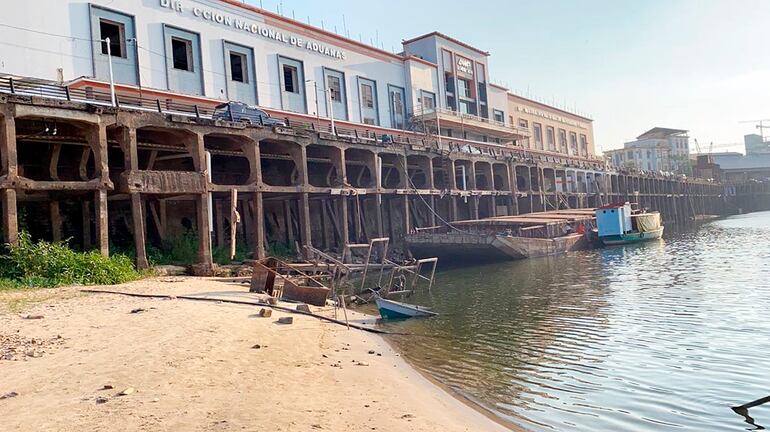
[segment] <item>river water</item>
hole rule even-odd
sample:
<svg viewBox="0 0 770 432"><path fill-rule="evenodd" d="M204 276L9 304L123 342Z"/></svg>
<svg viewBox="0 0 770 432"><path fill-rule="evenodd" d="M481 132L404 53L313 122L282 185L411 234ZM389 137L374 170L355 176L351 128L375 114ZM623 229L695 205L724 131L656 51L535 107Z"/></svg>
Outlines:
<svg viewBox="0 0 770 432"><path fill-rule="evenodd" d="M394 343L414 365L506 419L534 431L664 431L668 430L737 431L770 427L770 403L749 410L755 425L729 408L770 394L770 211L714 221L686 231L669 232L661 241L572 253L562 256L440 271L432 294L421 292L406 301L431 306L442 315L427 320L412 320L387 324L388 329L438 337L395 337Z"/></svg>

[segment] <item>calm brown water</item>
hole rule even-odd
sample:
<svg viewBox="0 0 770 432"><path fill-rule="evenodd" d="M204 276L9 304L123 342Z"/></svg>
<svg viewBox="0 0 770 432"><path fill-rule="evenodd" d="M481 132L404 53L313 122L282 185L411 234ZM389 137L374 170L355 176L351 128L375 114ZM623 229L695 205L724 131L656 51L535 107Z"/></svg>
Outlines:
<svg viewBox="0 0 770 432"><path fill-rule="evenodd" d="M441 271L432 295L422 292L407 301L433 306L442 315L432 319L387 324L389 329L441 336L437 338L395 338L394 343L416 366L508 419L534 431L662 431L669 430L734 431L758 429L729 408L770 394L770 213L763 212L707 223L691 231L671 233L659 242L568 254L564 256ZM770 403L750 410L756 424L770 427Z"/></svg>

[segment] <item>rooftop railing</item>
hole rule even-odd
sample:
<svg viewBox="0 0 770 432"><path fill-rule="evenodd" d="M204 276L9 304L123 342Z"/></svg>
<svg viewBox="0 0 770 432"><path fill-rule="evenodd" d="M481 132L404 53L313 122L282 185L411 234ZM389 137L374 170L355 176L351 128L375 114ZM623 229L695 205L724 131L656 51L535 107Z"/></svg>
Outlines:
<svg viewBox="0 0 770 432"><path fill-rule="evenodd" d="M293 113L282 113L284 122L286 127L299 131L321 132L344 138L363 140L382 145L393 143L405 145L419 145L452 152L459 152L472 155L512 156L522 160L551 159L569 160L571 163L595 165L601 161L584 158L579 160L566 155L543 151L539 152L517 146L477 141L453 137L440 137L413 131L389 129L380 127L367 128L365 124L357 128L347 122L338 122L333 129L329 119L308 117L299 119L290 117L302 117ZM8 76L0 76L0 93L69 101L107 107L112 107L112 97L109 91L95 89L91 87L77 88L40 79ZM152 98L117 93L115 108L169 114L201 119L212 119L215 113L214 102L209 106L177 102L170 98ZM527 130L491 120L447 110L439 110L438 112L471 118L515 130ZM251 124L264 126L260 115Z"/></svg>

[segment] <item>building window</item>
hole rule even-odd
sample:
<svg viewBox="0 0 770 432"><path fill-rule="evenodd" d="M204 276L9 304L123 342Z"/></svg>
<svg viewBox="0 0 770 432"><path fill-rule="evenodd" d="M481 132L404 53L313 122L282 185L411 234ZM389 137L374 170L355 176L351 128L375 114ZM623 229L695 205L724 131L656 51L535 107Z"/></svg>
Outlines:
<svg viewBox="0 0 770 432"><path fill-rule="evenodd" d="M359 95L361 115L361 119L362 123L373 125L379 125L379 118L377 92L376 82L365 78L360 77L358 78L359 86Z"/></svg>
<svg viewBox="0 0 770 432"><path fill-rule="evenodd" d="M172 37L171 43L172 47L172 52L173 68L175 69L192 72L193 71L192 48L192 42L189 40L176 37Z"/></svg>
<svg viewBox="0 0 770 432"><path fill-rule="evenodd" d="M429 110L433 110L435 107L435 96L433 93L422 91L421 98L422 109L425 111Z"/></svg>
<svg viewBox="0 0 770 432"><path fill-rule="evenodd" d="M475 116L478 115L477 112L477 108L475 103L468 101L461 101L459 104L459 110L461 113Z"/></svg>
<svg viewBox="0 0 770 432"><path fill-rule="evenodd" d="M99 23L100 31L100 37L102 41L102 46L101 50L102 54L107 55L108 53L108 48L106 40L108 38L110 39L109 48L110 55L114 57L125 58L127 57L125 46L125 28L124 24L105 19L100 19Z"/></svg>
<svg viewBox="0 0 770 432"><path fill-rule="evenodd" d="M394 92L392 93L393 97L393 105L394 113L397 115L403 115L404 111L404 107L402 97L402 93L398 92Z"/></svg>
<svg viewBox="0 0 770 432"><path fill-rule="evenodd" d="M546 131L546 137L548 148L548 150L555 150L556 148L555 137L555 131L553 127L549 126L547 126Z"/></svg>
<svg viewBox="0 0 770 432"><path fill-rule="evenodd" d="M560 151L563 153L568 154L568 147L567 134L566 130L562 129L559 129L559 141Z"/></svg>
<svg viewBox="0 0 770 432"><path fill-rule="evenodd" d="M519 127L527 129L529 129L528 122L527 120L523 119L519 119Z"/></svg>
<svg viewBox="0 0 770 432"><path fill-rule="evenodd" d="M296 67L288 64L284 64L282 70L283 68L284 86L284 91L295 94L299 93L298 76L298 71Z"/></svg>
<svg viewBox="0 0 770 432"><path fill-rule="evenodd" d="M504 123L504 114L502 111L498 110L493 110L494 120L500 123Z"/></svg>
<svg viewBox="0 0 770 432"><path fill-rule="evenodd" d="M533 130L534 140L536 148L542 149L543 147L542 127L541 124L537 123L533 123Z"/></svg>
<svg viewBox="0 0 770 432"><path fill-rule="evenodd" d="M361 86L361 92L362 104L364 108L368 108L370 109L374 108L374 97L373 90L372 86L368 84L362 83Z"/></svg>
<svg viewBox="0 0 770 432"><path fill-rule="evenodd" d="M469 80L459 78L457 79L458 87L458 96L466 98L472 98L471 84Z"/></svg>
<svg viewBox="0 0 770 432"><path fill-rule="evenodd" d="M342 102L341 82L340 78L336 76L327 76L327 86L329 90L331 100L337 102Z"/></svg>
<svg viewBox="0 0 770 432"><path fill-rule="evenodd" d="M229 55L230 61L230 67L231 77L232 81L243 83L248 83L248 68L246 55L236 52L230 51Z"/></svg>
<svg viewBox="0 0 770 432"><path fill-rule="evenodd" d="M83 22L89 38L97 42L90 45L90 59L93 67L92 72L95 79L102 81L110 81L110 65L113 71L112 77L116 83L132 85L139 85L139 69L136 46L134 42L136 36L134 18L130 16L112 10L104 9L94 4L95 2L83 2L89 11L90 18L87 23ZM171 69L170 42L164 34L163 46L156 47L159 52L168 53L167 64L162 64L161 69ZM29 3L30 14L36 11L34 6L39 3ZM117 61L108 62L108 50L112 59ZM108 37L110 41L109 45L105 42ZM168 89L173 89L171 84Z"/></svg>
<svg viewBox="0 0 770 432"><path fill-rule="evenodd" d="M577 134L574 132L570 132L570 141L571 149L574 155L578 155L578 149Z"/></svg>
<svg viewBox="0 0 770 432"><path fill-rule="evenodd" d="M403 88L391 85L388 85L388 91L390 106L391 127L399 129L404 129L406 117L405 96L405 91Z"/></svg>

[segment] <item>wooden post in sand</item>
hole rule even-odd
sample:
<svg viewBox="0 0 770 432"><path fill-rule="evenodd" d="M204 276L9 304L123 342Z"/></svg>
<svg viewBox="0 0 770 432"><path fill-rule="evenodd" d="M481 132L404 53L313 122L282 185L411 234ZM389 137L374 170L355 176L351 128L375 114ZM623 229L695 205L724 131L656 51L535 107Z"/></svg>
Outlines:
<svg viewBox="0 0 770 432"><path fill-rule="evenodd" d="M234 259L236 252L236 244L237 224L240 223L240 216L237 210L237 206L238 194L237 189L231 189L231 193L230 234L230 260Z"/></svg>

